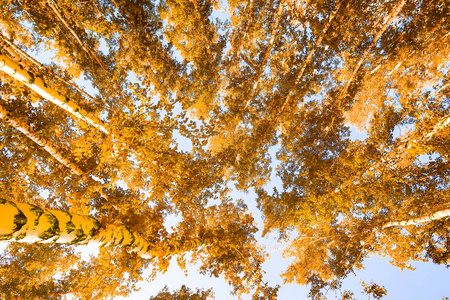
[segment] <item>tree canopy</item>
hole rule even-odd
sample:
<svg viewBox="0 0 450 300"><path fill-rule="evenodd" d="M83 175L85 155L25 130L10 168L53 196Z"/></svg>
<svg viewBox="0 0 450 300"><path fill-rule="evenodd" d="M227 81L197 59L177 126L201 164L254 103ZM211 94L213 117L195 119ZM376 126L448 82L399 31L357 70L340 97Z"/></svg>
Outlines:
<svg viewBox="0 0 450 300"><path fill-rule="evenodd" d="M342 280L364 266L364 260L372 255L387 256L396 267L409 269L411 260L449 265L450 92L450 2L446 0L248 0L244 1L180 0L95 0L77 1L55 0L0 0L0 202L5 203L28 203L38 218L46 211L63 211L68 215L82 215L98 222L98 228L124 228L145 240L155 255L149 260L137 256L131 243L122 243L124 248L103 247L97 256L82 259L70 245L10 243L1 260L0 297L7 299L45 298L60 299L69 293L80 299L109 299L135 291L145 269L153 269L153 278L166 271L174 255L181 269L196 263L201 273L225 279L236 296L250 293L254 299L276 299L278 287L265 282L263 263L270 256L257 239L258 235L276 234L280 241L288 242L283 254L293 261L281 275L285 282L308 285L311 299L325 299L328 290L340 290ZM172 293L167 288L151 299L209 299L214 292L183 288ZM387 290L375 283L363 284L364 291L378 300ZM265 223L259 227L248 205L255 200ZM257 199L236 199L232 191L256 191ZM0 228L0 239L20 242L23 236L13 235ZM282 182L272 190L267 187L275 175ZM352 292L344 291L341 299L352 299Z"/></svg>

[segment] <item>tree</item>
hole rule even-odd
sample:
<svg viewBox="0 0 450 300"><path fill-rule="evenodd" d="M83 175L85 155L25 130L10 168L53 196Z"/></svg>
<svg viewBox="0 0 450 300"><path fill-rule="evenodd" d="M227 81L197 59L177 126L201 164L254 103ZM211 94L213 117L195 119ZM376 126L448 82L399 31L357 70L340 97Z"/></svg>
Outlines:
<svg viewBox="0 0 450 300"><path fill-rule="evenodd" d="M170 293L167 287L167 286L160 292L155 296L149 298L149 300L181 300L185 299L202 300L210 299L213 294L211 290L202 291L204 290L202 290L192 291L184 285L179 289L171 293Z"/></svg>
<svg viewBox="0 0 450 300"><path fill-rule="evenodd" d="M325 136L326 126L317 126L322 132L313 131L311 126L294 125L292 129L306 128L306 133L300 131L297 137L284 144L280 157L283 162L280 174L284 182L284 190L270 196L264 191L260 191L259 203L265 214L267 232L276 229L281 230L283 239L291 231L295 231L298 237L294 238L286 253L295 257L294 262L283 275L289 281L312 285L311 297L319 297L326 289L337 289L341 280L356 270L363 267L362 260L374 253L390 257L393 264L402 268L408 268L410 260L424 260L436 253L436 261L446 264L446 260L438 258L439 250L445 258L447 233L437 229L447 223L448 171L447 151L440 148L428 148L424 151L410 151L407 163L399 163L396 156L390 156L397 149L407 150L405 144L400 148L395 148L396 142L392 137L392 131L401 119L401 112L396 112L390 107L374 117L371 134L364 144L343 139L346 132L345 126L337 127L337 117L326 139L315 143L309 140ZM425 153L437 153L442 158L423 164L417 157ZM318 122L317 113L313 108L310 119L304 116L297 118L297 123ZM440 135L434 136L421 131L423 139L431 138L430 144L443 142ZM439 244L432 242L432 235L440 240ZM397 159L382 159L385 154ZM286 131L286 139L293 137ZM308 148L299 145L316 145ZM339 179L333 174L343 174ZM427 147L426 141L420 147ZM379 146L385 143L391 147Z"/></svg>
<svg viewBox="0 0 450 300"><path fill-rule="evenodd" d="M52 280L52 276L59 272L63 273L74 265L77 259L76 255L70 250L61 245L57 247L46 245L36 248L29 244L12 244L4 255L2 260L1 293L2 298L7 299L15 299L21 295L25 295L39 297L45 297L52 294L55 295L66 292L68 283L63 280ZM29 248L34 248L31 252Z"/></svg>
<svg viewBox="0 0 450 300"><path fill-rule="evenodd" d="M199 239L187 241L175 241L166 245L152 245L137 233L133 233L125 226L110 226L102 228L97 220L93 218L54 210L42 209L36 206L25 203L17 203L6 200L1 201L3 215L1 227L1 240L13 240L21 242L43 242L43 241L56 243L79 244L106 246L115 246L130 247L130 252L135 252L140 256L144 258L150 258L158 256L167 256L178 252L191 251L190 247L197 248L206 242Z"/></svg>
<svg viewBox="0 0 450 300"><path fill-rule="evenodd" d="M215 246L204 250L199 247L195 259L211 267L203 267L215 275L225 273L229 282L235 286L237 293L246 292L246 282L258 285L261 263L265 258L252 236L254 229L253 220L245 211L244 207L224 200L224 207L214 205L205 211L203 207L211 196L217 195L220 175L214 175L212 160L177 150L171 135L176 130L191 138L200 151L202 142L208 134L206 130L199 131L195 123L189 120L185 113L173 116L174 104L162 98L160 104L151 103L149 94L137 83L123 91L117 90L117 99L130 109L127 115L106 107L97 106L112 114L107 123L112 132L110 136L97 135L81 124L80 128L72 127L72 117L58 114L52 106L35 104L40 98L22 86L20 82L15 82L5 77L2 91L5 102L5 111L11 111L13 106L20 102L20 109L13 112L17 117L13 122L10 114L6 123L13 124L50 153L61 159L53 162L40 158L38 153L31 156L22 156L30 144L7 129L2 129L5 136L2 161L5 183L2 187L17 198L19 191L36 192L33 196L38 203L44 200L37 195L44 190L50 191L50 196L53 201L80 213L88 213L92 208L101 218L100 222L124 223L135 229L140 227L153 242L177 237L186 240L200 232L210 237L229 233L228 241L238 243L230 248L225 242L216 240ZM180 212L184 215L186 229L182 228L170 235L163 229L164 215ZM156 208L141 204L146 201L140 192L125 191L116 185L116 181L127 177L126 183L132 188L145 188L149 193L148 198L156 203ZM155 264L155 270L164 271L169 264L169 257L163 254ZM57 81L55 90L73 92L72 87ZM218 224L219 214L235 214L227 223ZM28 163L34 168L27 179L23 181L23 173ZM77 170L72 176L58 166L59 161L64 161L70 171ZM59 149L73 149L73 158L65 151L55 151L58 140ZM112 82L122 85L121 78L112 76ZM33 71L54 80L52 74ZM140 160L139 166L131 166L130 161ZM21 166L14 170L6 168L17 163ZM36 26L44 26L43 18L37 20ZM179 261L182 266L186 260L180 256ZM205 223L195 222L205 218L209 220ZM109 92L108 99L112 100L114 96ZM76 99L84 99L75 92ZM96 184L89 178L96 178ZM95 84L103 85L101 80ZM123 177L116 173L128 175Z"/></svg>
<svg viewBox="0 0 450 300"><path fill-rule="evenodd" d="M374 253L391 257L393 265L408 267L408 260L424 260L436 253L434 260L444 264L446 234L438 228L447 222L446 215L448 192L448 152L441 147L449 141L445 132L448 109L445 103L446 80L436 73L425 74L418 70L416 79L412 85L391 76L401 59L392 54L386 55L373 54L379 63L363 62L369 52L387 51L394 43L400 43L406 34L415 36L409 42L417 49L440 52L429 41L421 43L423 37L416 25L416 14L427 16L422 23L435 28L434 34L446 36L438 25L443 10L439 4L428 5L424 2L418 7L404 5L400 15L411 16L412 22L407 26L418 30L402 32L402 28L390 27L375 31L373 40L355 52L348 65L365 66L366 70L351 84L355 71L347 67L335 71L339 76L326 97L309 100L306 104L292 109L289 120L283 121L281 130L278 173L283 181L281 192L277 187L271 195L263 189L259 190L259 207L263 210L265 218L265 232L280 231L280 239L288 239L291 233L295 236L285 254L294 257L294 261L283 275L286 281L311 285L311 297L318 299L326 294L326 290L340 288L340 281L356 270L363 267L363 259ZM364 116L364 124L370 136L365 141L351 141L348 137L349 132L345 122L350 115ZM388 60L392 66L388 75L371 78ZM409 125L415 129L399 137L394 137L394 129ZM430 79L437 83L429 93L422 92L419 86ZM365 26L359 18L365 11L354 10L352 19L357 21L358 26ZM386 86L390 86L390 78L396 81L394 93L386 95ZM376 92L379 101L367 110L365 106ZM445 67L437 61L431 64L445 74ZM349 48L341 48L338 55L343 60ZM424 155L436 155L428 163L422 162ZM439 237L440 245L428 240L431 236ZM405 74L416 73L416 69L403 69ZM393 229L394 224L408 226L407 233L405 227ZM339 87L339 77L345 77L343 85ZM381 45L372 49L377 38ZM395 13L391 4L385 8ZM349 94L342 98L342 93L348 89ZM415 62L420 64L421 59L417 57ZM366 19L371 21L376 14ZM343 45L346 38L338 42ZM360 95L362 91L372 93ZM324 69L317 66L318 72Z"/></svg>
<svg viewBox="0 0 450 300"><path fill-rule="evenodd" d="M28 86L41 96L59 106L72 114L78 118L86 121L90 124L106 133L109 133L107 129L102 125L102 121L96 117L90 115L83 109L58 92L48 87L48 84L34 74L29 71L25 71L23 67L7 57L1 54L0 59L1 60L0 69L15 79L20 81Z"/></svg>
<svg viewBox="0 0 450 300"><path fill-rule="evenodd" d="M291 239L285 253L295 259L283 275L285 281L310 284L311 298L326 297L326 290L339 289L341 280L363 265L363 260L374 253L389 256L397 267L408 267L409 260L430 260L442 264L448 263L448 192L449 140L448 73L449 41L448 1L315 0L227 1L205 0L159 1L107 0L69 1L0 0L0 69L0 187L6 206L13 210L21 206L40 224L36 215L45 215L49 228L17 224L18 232L2 233L16 238L30 228L29 239L59 239L61 218L82 220L91 227L67 233L70 242L99 241L104 234L116 235L127 248L155 258L147 261L120 249L101 248L98 258L81 265L69 246L39 248L35 251L43 260L46 251L55 251L55 265L69 256L73 267L54 284L49 284L56 273L26 269L34 246L10 247L4 267L22 274L36 274L40 282L4 282L4 286L16 286L21 291L6 297L21 297L30 290L38 297L62 298L64 294L101 299L132 291L144 268L153 268L153 276L166 270L173 254L181 267L198 262L201 273L223 277L238 295L252 291L254 299L276 299L278 288L266 284L262 267L266 254L255 238L259 230L244 200L231 198L231 190L258 191L257 205L265 217L262 233L277 232L281 240ZM283 182L272 192L265 187L274 172ZM349 124L367 132L367 139L354 140ZM365 287L374 297L382 296L384 290L374 283ZM104 282L103 292L83 282ZM166 220L172 217L180 220L169 229ZM33 58L38 52L47 54L48 59ZM349 290L341 295L346 300L354 296ZM81 88L81 79L92 88ZM160 297L173 297L167 290ZM191 294L183 289L176 294Z"/></svg>

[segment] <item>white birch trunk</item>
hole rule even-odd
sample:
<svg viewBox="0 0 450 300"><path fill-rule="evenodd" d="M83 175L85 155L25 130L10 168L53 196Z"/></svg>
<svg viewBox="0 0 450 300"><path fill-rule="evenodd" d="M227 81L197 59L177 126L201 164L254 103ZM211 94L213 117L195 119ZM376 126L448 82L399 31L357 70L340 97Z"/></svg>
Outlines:
<svg viewBox="0 0 450 300"><path fill-rule="evenodd" d="M0 105L0 118L5 120L5 122L21 132L34 142L40 146L54 158L69 169L76 174L80 176L85 176L84 172L75 164L68 159L66 157L59 147L49 140L44 138L32 130L29 125L24 123L17 119L10 117L8 112Z"/></svg>
<svg viewBox="0 0 450 300"><path fill-rule="evenodd" d="M435 126L434 126L432 131L424 135L423 140L422 138L422 143L425 142L429 141L436 133L442 130L450 125L450 115L447 115L439 120Z"/></svg>
<svg viewBox="0 0 450 300"><path fill-rule="evenodd" d="M50 69L39 62L22 50L9 39L0 32L0 37L4 42L8 44L9 48L4 47L8 52L13 53L19 54L26 60L37 66L37 67L50 73L55 77L66 84L74 88L85 96L90 100L98 104L105 105L105 102L99 101L83 90L75 84L67 80L55 73ZM108 109L112 109L109 106Z"/></svg>
<svg viewBox="0 0 450 300"><path fill-rule="evenodd" d="M430 215L420 217L408 220L400 221L393 221L385 223L382 227L383 229L391 227L399 227L413 225L418 225L436 220L442 219L450 216L450 209L445 209L447 210L442 210L434 213Z"/></svg>
<svg viewBox="0 0 450 300"><path fill-rule="evenodd" d="M41 136L33 131L29 125L22 122L18 119L12 118L10 117L8 112L0 105L0 119L4 119L6 123L13 127L17 130L21 132L38 145L40 146L55 159L66 167L70 170L75 174L80 176L86 180L86 182L93 186L97 187L98 192L106 199L109 199L108 195L104 193L101 186L101 182L93 176L87 174L79 168L77 164L68 159L67 156L59 147L49 140Z"/></svg>
<svg viewBox="0 0 450 300"><path fill-rule="evenodd" d="M0 240L15 242L23 242L30 243L34 242L71 244L80 245L95 245L100 247L109 246L116 246L127 247L128 252L135 252L143 258L163 257L197 249L207 243L216 242L212 239L200 239L196 238L188 240L178 240L172 241L166 244L154 244L147 241L139 234L130 230L125 225L112 225L105 228L102 228L97 220L91 217L76 214L72 214L57 210L41 208L31 204L15 202L0 198Z"/></svg>
<svg viewBox="0 0 450 300"><path fill-rule="evenodd" d="M52 88L40 78L34 74L26 70L19 64L2 54L0 54L0 70L26 85L42 97L52 102L78 118L90 124L103 132L108 134L109 132L104 125L104 122L95 116L90 114L72 101Z"/></svg>

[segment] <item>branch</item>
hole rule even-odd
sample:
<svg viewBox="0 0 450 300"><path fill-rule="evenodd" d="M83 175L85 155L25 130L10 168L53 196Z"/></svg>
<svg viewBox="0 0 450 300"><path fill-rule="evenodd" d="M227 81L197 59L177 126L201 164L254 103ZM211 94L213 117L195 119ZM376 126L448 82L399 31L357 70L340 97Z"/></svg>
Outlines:
<svg viewBox="0 0 450 300"><path fill-rule="evenodd" d="M282 1L279 5L278 10L276 17L275 23L273 24L271 32L271 37L268 44L266 49L265 49L263 61L261 62L255 78L254 83L249 95L249 99L246 103L244 109L248 109L247 108L251 102L252 102L254 93L258 85L261 80L262 75L269 58L277 33L281 18L284 10L284 6L285 6L283 2Z"/></svg>
<svg viewBox="0 0 450 300"><path fill-rule="evenodd" d="M369 55L369 53L389 26L395 18L400 12L406 2L406 0L402 0L397 6L390 14L388 19L384 25L378 32L370 44L363 53L358 62L349 79L340 94L339 99L343 97L346 93L351 83L359 70L363 63Z"/></svg>
<svg viewBox="0 0 450 300"><path fill-rule="evenodd" d="M77 34L64 19L59 11L55 5L54 6L55 2L52 0L48 0L47 3L52 9L55 13L59 19L65 26L75 38L84 50L86 52L97 61L100 66L106 70L106 66L105 65L91 49L84 43L83 42Z"/></svg>
<svg viewBox="0 0 450 300"><path fill-rule="evenodd" d="M17 130L21 132L30 139L38 145L51 156L56 160L66 167L73 173L77 175L82 177L89 184L96 187L101 196L106 199L109 199L108 195L103 192L101 184L98 179L94 177L89 175L79 168L78 165L71 161L65 154L62 149L61 149L50 140L44 137L33 131L29 125L22 122L20 119L11 117L4 107L0 105L0 119L4 119L6 123L13 127Z"/></svg>
<svg viewBox="0 0 450 300"><path fill-rule="evenodd" d="M5 120L5 122L21 132L38 145L40 146L55 159L68 168L74 173L80 176L85 175L83 171L75 164L66 157L61 149L49 140L41 136L32 130L30 126L20 121L19 119L11 117L4 107L0 105L0 118Z"/></svg>
<svg viewBox="0 0 450 300"><path fill-rule="evenodd" d="M422 147L437 133L450 125L450 114L446 115L437 120L431 131L423 134L418 138L414 138L410 135L404 136L391 151L385 154L381 157L372 163L366 168L357 173L357 174L344 182L338 187L336 188L334 192L338 192L347 187L357 178L361 178L367 172L371 170L375 170L387 162L395 163L397 161L401 158L401 153L406 153L410 149L415 146Z"/></svg>
<svg viewBox="0 0 450 300"><path fill-rule="evenodd" d="M196 18L197 18L201 28L203 34L202 38L203 38L205 42L208 55L211 60L213 59L211 51L211 45L210 47L211 42L208 40L208 36L204 25L202 17L199 11L199 6L198 8L197 0L190 0L194 7Z"/></svg>
<svg viewBox="0 0 450 300"><path fill-rule="evenodd" d="M328 19L328 21L324 28L323 27L322 33L318 38L314 46L306 57L300 70L295 81L295 85L293 86L297 86L300 82L308 64L310 63L312 57L319 47L328 30L331 25L332 21L335 17L339 9L342 2L343 1L339 1L336 5L335 9L332 11ZM291 99L293 94L293 90L290 90L290 91L285 100L280 110L280 112L284 111L284 110Z"/></svg>

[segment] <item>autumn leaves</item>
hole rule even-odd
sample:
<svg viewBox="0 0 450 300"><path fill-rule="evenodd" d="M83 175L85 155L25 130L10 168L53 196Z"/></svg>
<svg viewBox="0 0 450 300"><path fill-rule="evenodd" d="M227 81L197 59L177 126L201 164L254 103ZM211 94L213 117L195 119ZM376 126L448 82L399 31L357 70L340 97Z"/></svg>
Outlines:
<svg viewBox="0 0 450 300"><path fill-rule="evenodd" d="M5 13L1 20L4 29L0 67L3 71L1 115L4 121L3 160L16 169L2 164L10 195L29 190L50 189L54 202L74 208L79 212L95 214L103 225L125 226L153 244L167 243L165 254L192 250L205 269L215 275L223 273L239 292L261 283L261 266L264 256L253 235L258 229L242 202L228 197L230 184L241 190L256 190L258 205L264 215L265 227L258 230L280 233L280 238L294 237L286 253L295 259L283 276L288 281L311 284L318 298L325 289L337 287L340 280L362 265L363 259L373 253L386 254L399 262L426 257L427 239L421 237L437 234L448 240L448 234L436 224L447 223L448 195L448 55L448 12L442 1L228 1L226 7L218 1L116 1L93 1L95 9L85 10L86 2L48 1L38 3L5 1ZM49 64L44 68L27 58L26 50L50 44L59 64ZM273 168L269 149L276 151L279 162L276 171L283 184L272 192L265 188ZM29 151L30 143L15 136L10 127L17 129L56 159L52 162ZM95 90L90 97L71 83L69 77L81 72ZM169 214L178 214L182 219L170 235L162 225ZM365 140L355 140L351 134L348 124L356 125L368 135ZM409 235L396 227L417 225ZM159 266L164 270L169 262L161 255ZM216 19L220 11L225 18ZM180 266L187 263L180 257Z"/></svg>

